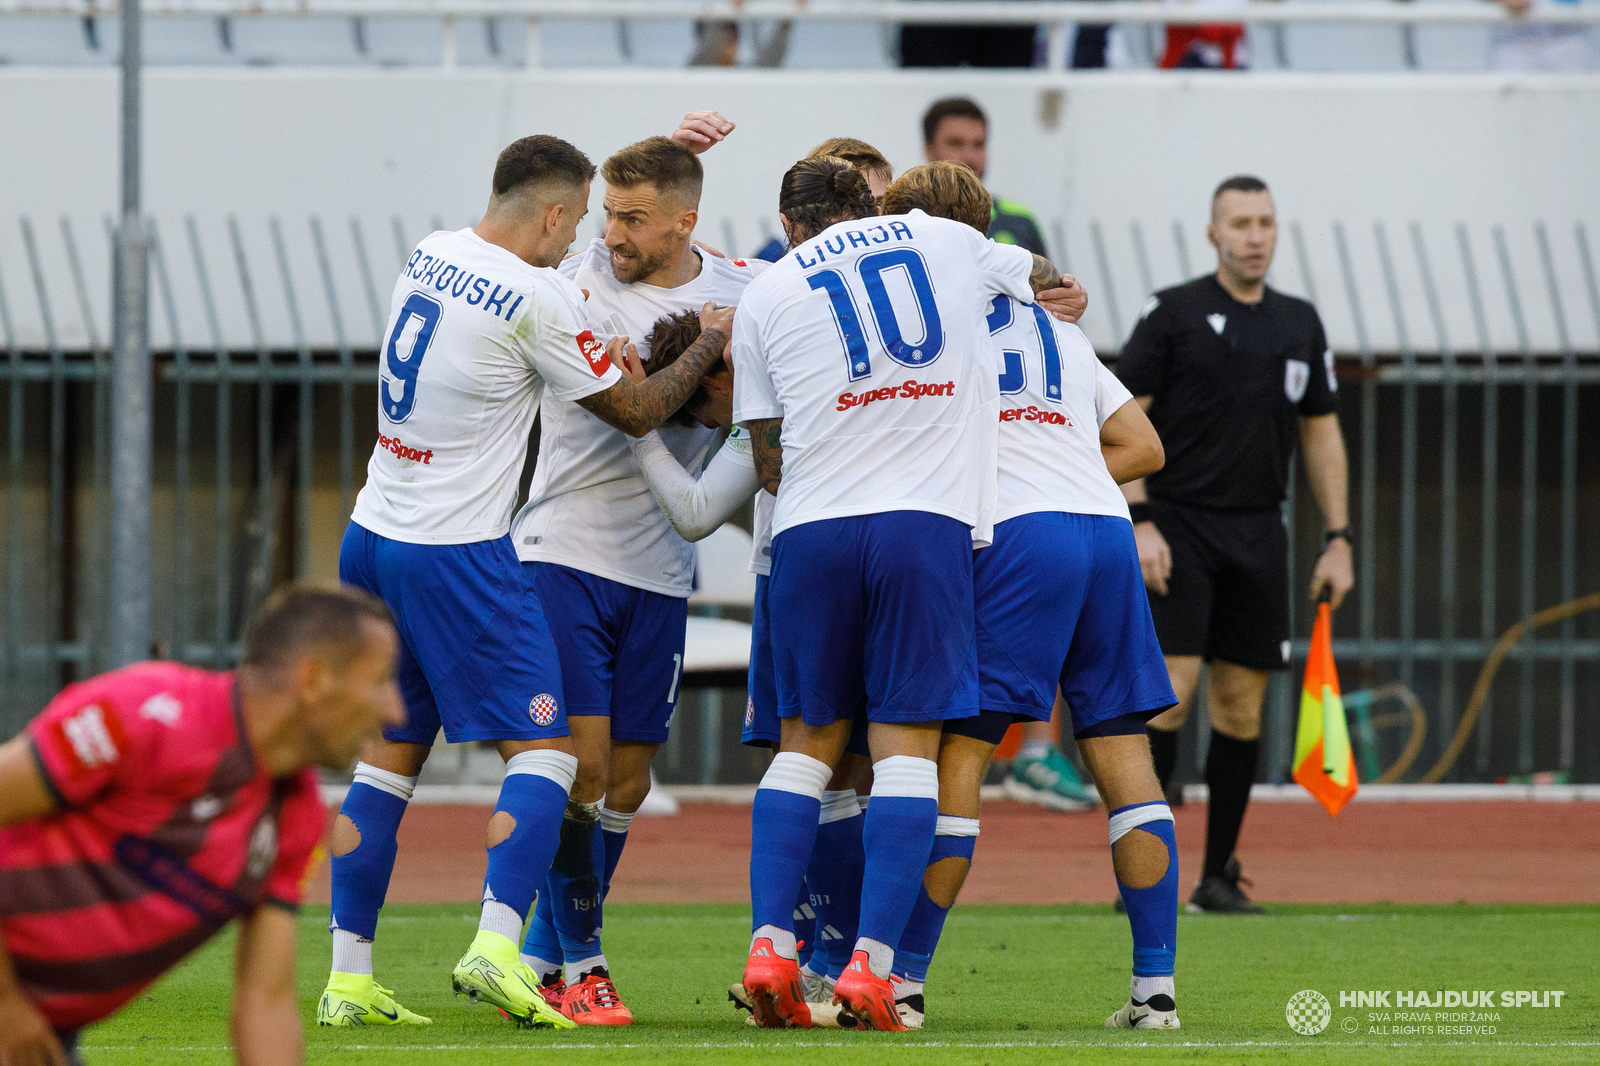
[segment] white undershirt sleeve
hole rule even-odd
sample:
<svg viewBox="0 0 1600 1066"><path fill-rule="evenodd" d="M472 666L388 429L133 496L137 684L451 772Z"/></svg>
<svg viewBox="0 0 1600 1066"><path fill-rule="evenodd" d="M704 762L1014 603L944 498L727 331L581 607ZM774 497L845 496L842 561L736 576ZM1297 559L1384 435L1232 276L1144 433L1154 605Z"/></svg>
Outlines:
<svg viewBox="0 0 1600 1066"><path fill-rule="evenodd" d="M753 463L736 449L725 446L719 449L698 479L685 470L653 430L643 437L630 439L630 446L657 503L673 527L686 541L695 542L709 536L755 495L760 486Z"/></svg>

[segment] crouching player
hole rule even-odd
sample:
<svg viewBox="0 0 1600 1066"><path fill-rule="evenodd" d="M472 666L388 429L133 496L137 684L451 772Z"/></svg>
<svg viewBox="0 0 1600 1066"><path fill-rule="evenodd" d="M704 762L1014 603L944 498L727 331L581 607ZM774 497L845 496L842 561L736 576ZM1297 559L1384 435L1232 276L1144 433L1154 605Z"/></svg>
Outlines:
<svg viewBox="0 0 1600 1066"><path fill-rule="evenodd" d="M240 919L233 984L232 1041L238 1062L300 1064L305 1050L295 988L296 911L326 819L313 766L345 771L365 740L405 720L396 679L399 642L388 612L378 601L360 592L291 587L271 595L246 630L239 670L219 674L172 663L140 663L67 687L0 755L0 1063L52 1066L75 1062L77 1030L112 1014L236 917Z"/></svg>
<svg viewBox="0 0 1600 1066"><path fill-rule="evenodd" d="M1001 360L997 509L993 545L975 553L974 569L981 715L946 723L939 753L939 818L922 892L897 949L895 965L902 1018L921 1021L922 985L942 926L970 867L979 827L979 789L994 749L1012 721L1049 720L1058 687L1070 706L1075 738L1110 814L1113 865L1134 936L1133 976L1130 1002L1105 1021L1113 1028L1179 1028L1173 985L1178 873L1173 821L1153 769L1143 723L1176 702L1155 635L1126 504L1116 485L1159 470L1164 460L1161 442L1138 404L1098 359L1081 330L1003 295L992 303L987 325ZM887 190L884 211L899 215L915 209L966 223L982 233L990 221L989 195L969 170L946 162L910 169Z"/></svg>

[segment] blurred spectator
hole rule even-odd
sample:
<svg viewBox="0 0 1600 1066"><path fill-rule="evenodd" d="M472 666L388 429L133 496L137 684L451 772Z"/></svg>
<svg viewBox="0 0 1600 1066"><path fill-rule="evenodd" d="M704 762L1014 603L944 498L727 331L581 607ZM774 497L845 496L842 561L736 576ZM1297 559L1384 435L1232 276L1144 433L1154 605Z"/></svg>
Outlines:
<svg viewBox="0 0 1600 1066"><path fill-rule="evenodd" d="M696 47L689 61L689 66L736 66L738 62L738 48L740 36L740 23L731 21L702 21L695 24ZM780 21L764 42L752 31L756 46L755 67L777 67L782 65L792 30L792 21Z"/></svg>
<svg viewBox="0 0 1600 1066"><path fill-rule="evenodd" d="M1036 56L1035 40L1038 27L1033 25L902 24L899 33L900 63L902 67L1033 67Z"/></svg>
<svg viewBox="0 0 1600 1066"><path fill-rule="evenodd" d="M925 158L930 162L945 160L966 164L981 180L985 176L988 127L985 114L973 100L957 97L936 101L923 116L923 126ZM1017 203L994 196L989 237L1000 243L1017 245L1042 256L1048 255L1036 221L1027 208Z"/></svg>
<svg viewBox="0 0 1600 1066"><path fill-rule="evenodd" d="M1070 61L1070 66L1075 69L1094 69L1107 67L1110 29L1110 24L1077 24Z"/></svg>
<svg viewBox="0 0 1600 1066"><path fill-rule="evenodd" d="M1593 68L1591 28L1583 24L1530 24L1518 22L1496 26L1491 37L1489 56L1489 69L1502 72L1587 72ZM1532 8L1537 0L1494 0L1515 16L1521 16ZM1548 2L1576 5L1581 0L1548 0Z"/></svg>
<svg viewBox="0 0 1600 1066"><path fill-rule="evenodd" d="M1248 68L1249 52L1244 24L1227 24L1178 24L1166 26L1166 47L1158 65L1164 69L1244 69ZM1185 3L1196 3L1219 7L1244 7L1250 0L1176 0Z"/></svg>

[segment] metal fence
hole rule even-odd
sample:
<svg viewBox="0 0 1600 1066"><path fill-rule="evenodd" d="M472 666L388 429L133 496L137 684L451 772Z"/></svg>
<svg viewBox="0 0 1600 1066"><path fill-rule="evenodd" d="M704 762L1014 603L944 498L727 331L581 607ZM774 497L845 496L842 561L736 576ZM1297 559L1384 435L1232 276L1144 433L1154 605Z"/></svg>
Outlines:
<svg viewBox="0 0 1600 1066"><path fill-rule="evenodd" d="M1273 284L1317 300L1340 360L1341 414L1352 456L1352 508L1360 535L1357 590L1335 619L1336 648L1349 692L1396 681L1425 708L1425 735L1404 736L1408 715L1377 715L1369 752L1385 767L1417 740L1407 780L1435 769L1448 780L1475 780L1548 769L1600 780L1600 611L1578 615L1519 639L1481 702L1464 753L1449 766L1437 766L1494 642L1519 620L1600 589L1600 467L1592 448L1600 421L1600 292L1588 230L1582 225L1392 226L1381 223L1286 226ZM274 583L295 576L331 579L344 525L376 432L376 351L391 281L421 229L400 222L222 219L205 226L192 217L152 226L151 269L156 375L153 652L207 666L233 662L241 621ZM0 339L6 344L5 599L0 734L13 732L65 682L93 673L106 663L110 540L109 354L103 331L108 232L87 236L81 223L21 218L0 239ZM1058 261L1085 278L1094 301L1089 332L1108 359L1131 324L1131 296L1204 270L1180 224L1170 226L1170 240L1146 240L1158 227L1087 220L1049 225ZM753 781L736 743L736 716L698 718L690 704L678 717L670 778ZM1303 587L1320 543L1320 523L1302 478L1285 509L1292 533L1297 656L1311 621ZM1281 776L1288 766L1299 680L1294 672L1273 691L1265 726L1265 777ZM728 219L705 235L752 243L763 223ZM1188 749L1196 760L1205 742L1203 721Z"/></svg>

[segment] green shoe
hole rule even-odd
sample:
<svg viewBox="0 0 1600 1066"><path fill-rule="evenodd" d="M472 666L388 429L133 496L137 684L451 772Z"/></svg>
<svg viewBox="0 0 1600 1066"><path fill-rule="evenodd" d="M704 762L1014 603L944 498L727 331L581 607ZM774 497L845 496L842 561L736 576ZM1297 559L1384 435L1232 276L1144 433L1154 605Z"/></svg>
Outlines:
<svg viewBox="0 0 1600 1066"><path fill-rule="evenodd" d="M1043 759L1015 759L1002 785L1008 796L1019 801L1035 803L1060 811L1082 811L1094 808L1097 804L1094 794L1086 788L1073 765L1053 743Z"/></svg>
<svg viewBox="0 0 1600 1066"><path fill-rule="evenodd" d="M452 973L452 988L455 993L468 995L473 1001L489 1003L503 1011L522 1027L576 1028L574 1022L548 1004L539 989L539 982L531 969L521 962L517 944L497 933L479 930L475 939Z"/></svg>
<svg viewBox="0 0 1600 1066"><path fill-rule="evenodd" d="M408 1010L393 999L393 992L378 985L372 976L333 972L319 1003L316 1023L321 1026L430 1025L432 1020Z"/></svg>

